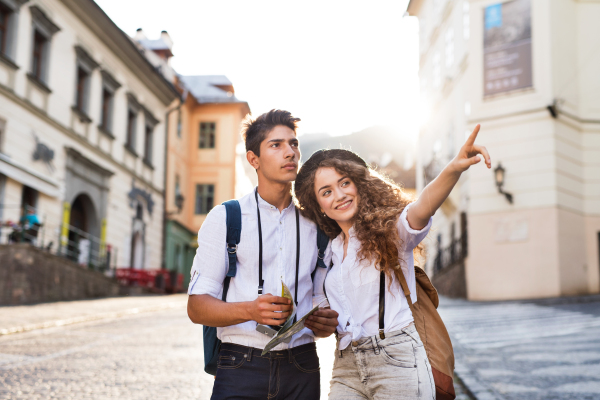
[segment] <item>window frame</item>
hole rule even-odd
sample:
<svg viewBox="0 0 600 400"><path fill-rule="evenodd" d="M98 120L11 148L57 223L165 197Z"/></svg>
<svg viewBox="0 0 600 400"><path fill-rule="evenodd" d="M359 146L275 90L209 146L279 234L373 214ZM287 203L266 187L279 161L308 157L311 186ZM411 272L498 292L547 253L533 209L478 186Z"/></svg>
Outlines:
<svg viewBox="0 0 600 400"><path fill-rule="evenodd" d="M198 183L196 185L194 209L194 215L207 215L214 206L215 195L216 189L215 191L216 185L212 183ZM210 198L210 202L208 201Z"/></svg>
<svg viewBox="0 0 600 400"><path fill-rule="evenodd" d="M30 77L39 82L47 86L48 82L50 61L50 48L53 35L61 29L50 20L44 11L37 5L33 5L29 8L32 18L32 25L31 50ZM39 53L37 57L35 53ZM37 65L35 62L37 58Z"/></svg>
<svg viewBox="0 0 600 400"><path fill-rule="evenodd" d="M91 120L88 116L89 110L91 86L91 81L93 72L99 65L81 45L75 45L76 61L75 88L74 108L77 112L84 115L90 122Z"/></svg>
<svg viewBox="0 0 600 400"><path fill-rule="evenodd" d="M127 93L128 102L127 105L127 122L126 129L125 146L131 153L137 157L138 155L136 151L137 133L137 126L139 118L139 114L142 107L135 96L131 93Z"/></svg>
<svg viewBox="0 0 600 400"><path fill-rule="evenodd" d="M201 121L199 124L199 130L198 149L216 149L216 122ZM206 129L203 129L203 126L207 126L205 125L212 126L212 130L206 131Z"/></svg>
<svg viewBox="0 0 600 400"><path fill-rule="evenodd" d="M152 114L149 110L144 107L143 109L144 113L144 149L143 160L146 165L153 167L153 158L152 160L153 152L154 132L158 121Z"/></svg>
<svg viewBox="0 0 600 400"><path fill-rule="evenodd" d="M114 101L116 92L122 86L109 72L104 69L100 71L102 78L101 103L99 127L102 132L109 134L112 138L113 132ZM106 92L108 95L108 100L104 97Z"/></svg>
<svg viewBox="0 0 600 400"><path fill-rule="evenodd" d="M0 35L1 33L0 42L0 54L7 56L8 41L8 37L10 33L10 20L14 11L5 4L0 1ZM2 11L4 14L2 18Z"/></svg>

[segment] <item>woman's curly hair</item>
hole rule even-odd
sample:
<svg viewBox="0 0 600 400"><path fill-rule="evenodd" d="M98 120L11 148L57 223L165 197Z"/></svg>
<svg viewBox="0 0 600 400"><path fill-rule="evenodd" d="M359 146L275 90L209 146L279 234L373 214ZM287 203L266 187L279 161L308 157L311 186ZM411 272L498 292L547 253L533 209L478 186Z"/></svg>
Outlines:
<svg viewBox="0 0 600 400"><path fill-rule="evenodd" d="M319 168L333 168L340 174L349 178L356 185L359 199L353 226L356 237L361 242L361 247L357 255L358 260L369 260L381 270L390 278L394 275L397 281L400 282L399 251L402 244L397 231L397 222L400 214L411 201L404 193L399 185L368 167L364 161L360 163L350 159L344 159L337 157L326 157L309 167L303 175L302 167L298 176L301 180L301 185L296 181L295 195L304 216L313 221L332 239L338 236L341 230L337 222L322 213L315 194L315 175Z"/></svg>

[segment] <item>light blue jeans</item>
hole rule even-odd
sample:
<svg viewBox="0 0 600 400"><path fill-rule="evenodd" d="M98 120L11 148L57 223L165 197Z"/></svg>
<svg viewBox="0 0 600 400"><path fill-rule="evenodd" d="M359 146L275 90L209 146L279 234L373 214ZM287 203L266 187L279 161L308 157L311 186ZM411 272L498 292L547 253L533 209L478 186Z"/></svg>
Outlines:
<svg viewBox="0 0 600 400"><path fill-rule="evenodd" d="M342 351L336 350L333 372L329 396L329 400L347 400L360 399L379 400L396 399L400 400L417 399L435 400L435 385L430 365L423 344L413 323L399 331L387 333L385 339L380 339L379 336L364 337L352 343Z"/></svg>

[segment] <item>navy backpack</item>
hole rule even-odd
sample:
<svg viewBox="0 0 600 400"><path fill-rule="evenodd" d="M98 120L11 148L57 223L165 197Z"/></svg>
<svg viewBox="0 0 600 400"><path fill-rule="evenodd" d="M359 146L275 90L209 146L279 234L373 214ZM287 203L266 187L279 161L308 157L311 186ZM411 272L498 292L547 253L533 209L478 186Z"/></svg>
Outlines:
<svg viewBox="0 0 600 400"><path fill-rule="evenodd" d="M226 301L227 294L229 287L231 278L236 275L237 246L240 242L241 228L241 209L238 200L230 200L222 203L226 209L226 219L227 233L226 242L229 267L224 281L223 288L222 301ZM203 336L205 372L212 375L216 375L217 371L217 366L221 342L217 336L217 327L203 326ZM317 237L318 255L317 266L323 268L327 268L323 260L329 239L325 233L317 227ZM315 269L310 277L314 279Z"/></svg>

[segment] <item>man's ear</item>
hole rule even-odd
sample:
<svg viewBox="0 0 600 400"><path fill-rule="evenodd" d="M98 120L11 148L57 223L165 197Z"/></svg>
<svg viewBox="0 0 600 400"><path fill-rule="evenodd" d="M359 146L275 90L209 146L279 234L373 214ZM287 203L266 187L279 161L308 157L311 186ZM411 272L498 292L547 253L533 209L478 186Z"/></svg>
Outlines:
<svg viewBox="0 0 600 400"><path fill-rule="evenodd" d="M258 170L259 166L259 158L253 151L249 150L248 152L247 150L246 156L247 160L252 167L256 170Z"/></svg>

